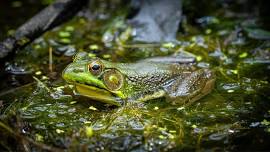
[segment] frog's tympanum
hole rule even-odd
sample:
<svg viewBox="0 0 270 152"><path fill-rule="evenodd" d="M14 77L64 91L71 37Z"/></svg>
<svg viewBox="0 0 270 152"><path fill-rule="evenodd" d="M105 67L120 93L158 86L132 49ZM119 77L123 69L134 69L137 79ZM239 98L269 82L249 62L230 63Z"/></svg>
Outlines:
<svg viewBox="0 0 270 152"><path fill-rule="evenodd" d="M69 83L74 84L77 94L91 98L98 101L120 106L123 102L140 101L144 101L164 97L169 102L173 104L189 104L199 99L209 93L210 93L214 86L215 78L213 72L208 69L201 69L189 63L177 63L172 61L171 59L166 62L166 57L158 59L164 60L160 62L158 60L148 59L143 60L133 63L116 63L107 61L97 58L90 58L87 53L81 52L76 55L73 63L69 64L63 72L63 78Z"/></svg>

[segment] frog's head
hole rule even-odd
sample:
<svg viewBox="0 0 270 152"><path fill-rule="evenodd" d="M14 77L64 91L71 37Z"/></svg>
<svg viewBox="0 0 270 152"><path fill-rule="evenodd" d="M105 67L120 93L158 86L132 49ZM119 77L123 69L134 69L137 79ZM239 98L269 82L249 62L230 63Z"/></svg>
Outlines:
<svg viewBox="0 0 270 152"><path fill-rule="evenodd" d="M62 77L69 83L73 83L76 88L76 92L81 95L89 97L93 99L111 104L120 106L121 100L127 98L123 91L125 90L124 85L124 75L118 70L112 66L113 63L96 58L90 58L87 53L81 52L76 55L73 62L67 66L63 72Z"/></svg>

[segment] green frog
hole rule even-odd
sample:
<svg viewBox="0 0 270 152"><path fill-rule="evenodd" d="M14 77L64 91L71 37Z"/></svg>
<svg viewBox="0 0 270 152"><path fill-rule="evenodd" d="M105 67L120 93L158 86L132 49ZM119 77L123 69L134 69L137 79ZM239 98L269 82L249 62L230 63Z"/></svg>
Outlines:
<svg viewBox="0 0 270 152"><path fill-rule="evenodd" d="M75 57L72 63L67 66L63 72L62 77L69 83L74 84L76 93L80 95L88 97L92 99L114 105L121 106L124 102L142 101L146 101L163 97L172 104L189 104L200 99L201 98L211 92L214 86L215 80L215 75L211 70L197 67L188 61L173 57L162 57L145 59L132 63L121 63L111 62L97 58L90 58L86 52L80 52Z"/></svg>

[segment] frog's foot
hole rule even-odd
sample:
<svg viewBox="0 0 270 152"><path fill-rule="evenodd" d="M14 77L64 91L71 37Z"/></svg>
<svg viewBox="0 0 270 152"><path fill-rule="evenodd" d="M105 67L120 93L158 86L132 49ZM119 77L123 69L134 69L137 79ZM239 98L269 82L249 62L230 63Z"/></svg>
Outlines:
<svg viewBox="0 0 270 152"><path fill-rule="evenodd" d="M196 101L200 99L211 92L214 87L215 81L215 76L211 71L207 69L203 69L193 73L188 77L187 78L182 80L180 79L176 80L174 87L166 88L168 93L169 92L166 96L167 101L174 105L179 104L189 105Z"/></svg>
<svg viewBox="0 0 270 152"><path fill-rule="evenodd" d="M187 106L200 99L208 94L213 90L215 83L215 79L210 79L212 80L207 81L204 87L204 88L201 89L200 93L199 93L195 96L192 98L188 98L187 101L186 100L184 104Z"/></svg>

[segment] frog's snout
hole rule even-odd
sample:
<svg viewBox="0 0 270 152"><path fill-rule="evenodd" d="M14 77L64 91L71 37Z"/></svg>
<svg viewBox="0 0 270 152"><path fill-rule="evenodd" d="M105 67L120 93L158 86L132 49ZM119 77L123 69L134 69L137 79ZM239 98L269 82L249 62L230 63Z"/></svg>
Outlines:
<svg viewBox="0 0 270 152"><path fill-rule="evenodd" d="M73 81L75 77L77 77L78 74L83 73L85 69L84 66L77 65L73 64L70 64L68 65L67 66L63 71L62 73L62 77L65 81L69 82L72 82Z"/></svg>
<svg viewBox="0 0 270 152"><path fill-rule="evenodd" d="M68 74L72 72L72 70L71 65L67 65L67 66L62 72L62 78L64 78L67 82L68 78Z"/></svg>

